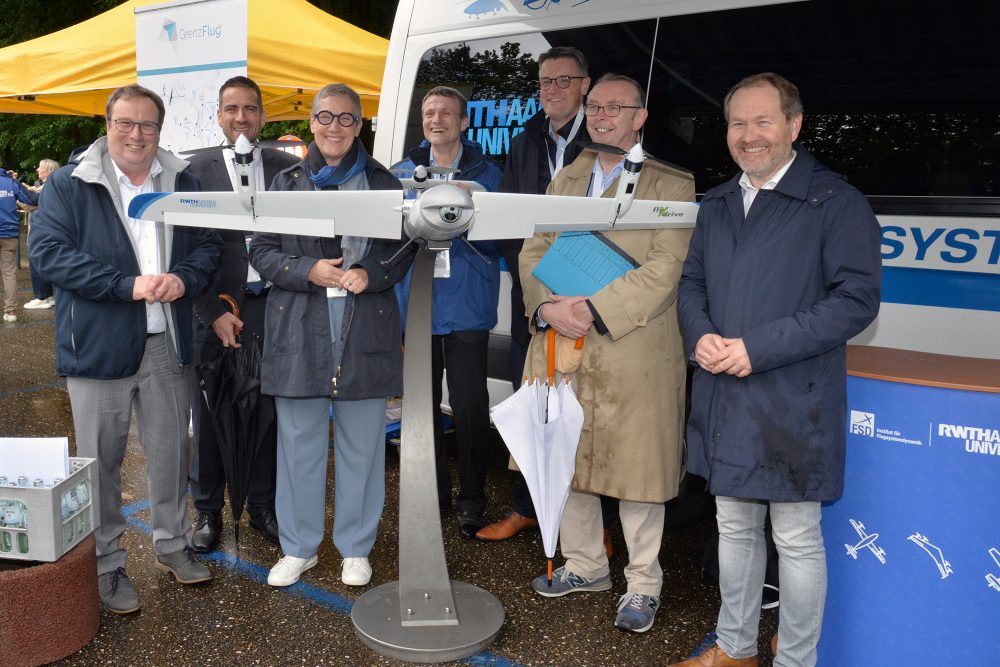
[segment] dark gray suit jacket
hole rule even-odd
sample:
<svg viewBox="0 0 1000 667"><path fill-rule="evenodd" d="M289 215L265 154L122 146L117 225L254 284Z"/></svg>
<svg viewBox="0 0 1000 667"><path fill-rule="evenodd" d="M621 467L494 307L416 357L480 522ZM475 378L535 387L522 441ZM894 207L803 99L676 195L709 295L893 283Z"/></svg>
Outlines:
<svg viewBox="0 0 1000 667"><path fill-rule="evenodd" d="M194 303L194 340L196 348L200 349L206 342L219 342L211 328L212 323L229 309L218 297L221 292L232 296L242 310L248 266L248 259L244 232L235 230L218 230L223 242L223 250L217 274L205 290L199 294ZM187 171L198 178L203 192L233 191L233 187L224 162L222 150L195 155L188 161L192 164ZM256 184L258 191L265 191L277 173L300 161L297 157L283 151L272 149L261 150L265 183Z"/></svg>

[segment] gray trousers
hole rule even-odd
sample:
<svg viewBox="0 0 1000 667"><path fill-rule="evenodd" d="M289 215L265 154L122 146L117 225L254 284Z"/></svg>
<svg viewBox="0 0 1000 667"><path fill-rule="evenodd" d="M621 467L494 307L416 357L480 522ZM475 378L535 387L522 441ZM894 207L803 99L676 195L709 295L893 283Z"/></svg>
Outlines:
<svg viewBox="0 0 1000 667"><path fill-rule="evenodd" d="M140 441L146 460L146 471L155 554L160 555L173 553L187 546L186 533L191 528L186 509L186 490L188 474L188 418L190 406L189 389L185 375L190 369L179 370L168 346L168 335L158 334L147 338L145 352L137 373L130 377L114 379L67 378L76 434L78 456L97 458L100 501L100 525L95 531L99 575L126 566L127 553L118 542L127 525L121 506L121 466L126 452L132 409L136 415Z"/></svg>
<svg viewBox="0 0 1000 667"><path fill-rule="evenodd" d="M282 550L285 555L308 559L316 554L324 533L327 466L329 442L329 419L331 398L325 397L290 398L275 397L277 417L277 464L275 506ZM335 485L333 541L342 557L367 557L373 547L384 504L385 487L384 464L386 399L379 398L354 401L333 400ZM337 339L342 327L345 298L329 298L328 302L331 336L331 350L336 366L341 362L344 341Z"/></svg>
<svg viewBox="0 0 1000 667"><path fill-rule="evenodd" d="M283 554L308 559L316 554L324 534L329 433L330 398L276 398L278 441L275 509L277 516ZM385 486L384 470L385 424L386 399L370 399L357 401L333 400L335 487L333 541L342 557L367 557L373 547L384 504Z"/></svg>

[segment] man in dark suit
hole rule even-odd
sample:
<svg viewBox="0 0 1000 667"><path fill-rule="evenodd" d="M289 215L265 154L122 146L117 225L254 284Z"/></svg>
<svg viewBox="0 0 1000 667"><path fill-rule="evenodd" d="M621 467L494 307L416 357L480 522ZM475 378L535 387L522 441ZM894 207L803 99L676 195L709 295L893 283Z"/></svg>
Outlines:
<svg viewBox="0 0 1000 667"><path fill-rule="evenodd" d="M194 352L196 364L216 358L225 347L239 347L235 331L241 328L243 342L254 336L263 348L265 302L269 287L248 263L249 235L241 231L219 230L224 244L219 270L211 284L195 301ZM193 400L194 456L191 474L191 488L197 515L192 542L196 552L214 551L220 540L225 481L222 462L211 420L203 400ZM241 133L251 142L257 141L265 119L260 90L256 82L238 75L226 81L220 89L217 119L229 144L235 143ZM253 465L247 499L250 526L272 542L278 543L277 522L274 509L276 439L272 429L259 451ZM233 191L233 153L227 149L199 154L191 158L190 172L199 179L203 191ZM277 172L298 162L298 158L280 150L254 148L257 189L265 190ZM241 310L238 318L219 297L226 293L235 300ZM202 395L192 372L195 398Z"/></svg>

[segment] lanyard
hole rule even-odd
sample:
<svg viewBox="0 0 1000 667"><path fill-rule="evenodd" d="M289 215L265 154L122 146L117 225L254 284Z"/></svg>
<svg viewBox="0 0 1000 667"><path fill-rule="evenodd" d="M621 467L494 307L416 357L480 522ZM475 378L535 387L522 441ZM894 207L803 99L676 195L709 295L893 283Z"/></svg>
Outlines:
<svg viewBox="0 0 1000 667"><path fill-rule="evenodd" d="M568 137L560 148L560 141L562 137L551 129L551 123L549 130L550 136L554 134L557 148L556 151L556 159L554 163L551 155L547 149L546 154L550 171L550 175L553 179L564 165L565 150L574 139L582 124L584 118L583 107L581 106L578 112L575 120Z"/></svg>

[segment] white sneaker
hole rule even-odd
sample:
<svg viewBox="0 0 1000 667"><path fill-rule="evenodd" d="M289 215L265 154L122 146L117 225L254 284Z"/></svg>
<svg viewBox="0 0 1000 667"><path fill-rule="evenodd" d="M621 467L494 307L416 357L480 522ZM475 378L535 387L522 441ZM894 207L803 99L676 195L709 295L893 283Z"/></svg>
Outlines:
<svg viewBox="0 0 1000 667"><path fill-rule="evenodd" d="M15 311L9 311L4 313L3 317L3 321L11 323L19 321L17 315Z"/></svg>
<svg viewBox="0 0 1000 667"><path fill-rule="evenodd" d="M24 304L24 309L48 309L53 307L55 303L54 297L49 297L45 299L34 299Z"/></svg>
<svg viewBox="0 0 1000 667"><path fill-rule="evenodd" d="M306 559L290 556L285 556L280 559L276 565L272 567L268 575L267 582L270 586L279 587L289 586L297 582L303 572L317 565L318 559L316 555Z"/></svg>
<svg viewBox="0 0 1000 667"><path fill-rule="evenodd" d="M344 559L342 566L342 582L347 585L352 586L365 586L371 581L372 569L367 557L351 557Z"/></svg>

